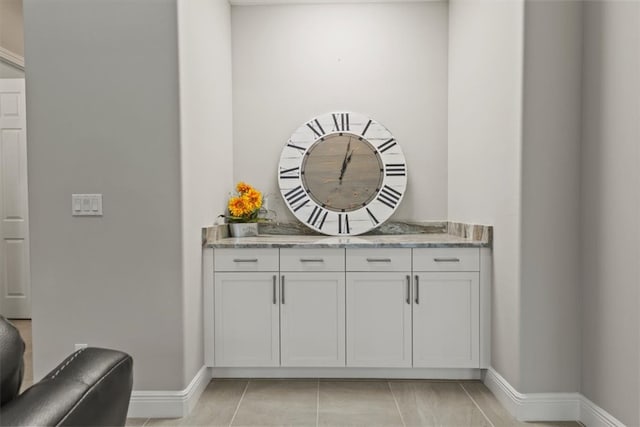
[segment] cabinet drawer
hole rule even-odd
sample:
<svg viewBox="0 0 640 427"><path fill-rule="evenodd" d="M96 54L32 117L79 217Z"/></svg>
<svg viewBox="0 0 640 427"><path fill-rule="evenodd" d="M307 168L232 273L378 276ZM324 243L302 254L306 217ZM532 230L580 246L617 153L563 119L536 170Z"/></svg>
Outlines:
<svg viewBox="0 0 640 427"><path fill-rule="evenodd" d="M281 271L343 271L345 266L345 249L324 248L320 249L300 249L288 248L286 249L281 249L280 259L281 267Z"/></svg>
<svg viewBox="0 0 640 427"><path fill-rule="evenodd" d="M347 271L411 271L411 249L407 248L399 248L397 249L347 249L346 256Z"/></svg>
<svg viewBox="0 0 640 427"><path fill-rule="evenodd" d="M215 271L278 271L279 267L278 249L215 249L215 256L214 267Z"/></svg>
<svg viewBox="0 0 640 427"><path fill-rule="evenodd" d="M415 248L413 251L413 271L479 271L479 249L475 248Z"/></svg>

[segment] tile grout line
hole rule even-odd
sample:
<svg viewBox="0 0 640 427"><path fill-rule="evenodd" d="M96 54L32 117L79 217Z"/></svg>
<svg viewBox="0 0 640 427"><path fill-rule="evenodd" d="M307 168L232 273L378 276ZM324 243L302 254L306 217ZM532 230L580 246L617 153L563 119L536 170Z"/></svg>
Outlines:
<svg viewBox="0 0 640 427"><path fill-rule="evenodd" d="M231 427L236 416L242 401L245 395L249 385L250 381L250 379L249 379L246 384L233 415L229 423L229 427Z"/></svg>
<svg viewBox="0 0 640 427"><path fill-rule="evenodd" d="M387 380L386 382L390 392L392 396L397 409L400 416L403 427L406 427L406 422L405 424L404 418L401 411L399 407L399 405L391 387L390 381Z"/></svg>
<svg viewBox="0 0 640 427"><path fill-rule="evenodd" d="M318 377L317 382L317 397L316 416L316 427L320 426L319 425L319 414L320 390L320 380Z"/></svg>
<svg viewBox="0 0 640 427"><path fill-rule="evenodd" d="M489 423L491 427L495 427L495 426L479 405L466 389L463 385L462 383L458 382L458 384L463 390L471 400L485 418Z"/></svg>

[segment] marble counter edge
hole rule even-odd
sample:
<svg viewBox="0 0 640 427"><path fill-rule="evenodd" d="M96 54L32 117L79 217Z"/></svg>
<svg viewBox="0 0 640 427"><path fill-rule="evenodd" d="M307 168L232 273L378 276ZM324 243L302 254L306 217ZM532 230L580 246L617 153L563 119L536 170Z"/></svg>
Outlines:
<svg viewBox="0 0 640 427"><path fill-rule="evenodd" d="M203 228L202 233L202 241L203 247L212 248L421 248L469 247L473 248L492 247L493 230L491 226L440 221L418 223L396 222L387 225L387 234L379 233L357 236L329 236L317 234L311 234L297 224L285 224L261 226L259 235L255 237L234 238L229 236L228 227L224 224ZM273 232L282 230L284 233Z"/></svg>
<svg viewBox="0 0 640 427"><path fill-rule="evenodd" d="M205 247L214 249L245 248L477 248L490 247L487 243L474 241L462 242L394 242L396 243L388 242L368 242L350 243L346 242L336 243L319 243L315 242L301 243L292 242L288 243L282 242L243 242L242 239L229 239L228 241L212 243L208 243Z"/></svg>

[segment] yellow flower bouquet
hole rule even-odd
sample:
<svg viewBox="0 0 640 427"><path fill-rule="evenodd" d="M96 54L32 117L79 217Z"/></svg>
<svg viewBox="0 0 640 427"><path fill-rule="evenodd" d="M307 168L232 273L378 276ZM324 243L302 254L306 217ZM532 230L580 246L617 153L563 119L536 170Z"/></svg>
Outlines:
<svg viewBox="0 0 640 427"><path fill-rule="evenodd" d="M249 223L263 221L258 215L263 203L263 198L262 193L250 185L243 182L238 182L236 186L236 194L229 199L227 207L230 214L226 218L229 223Z"/></svg>

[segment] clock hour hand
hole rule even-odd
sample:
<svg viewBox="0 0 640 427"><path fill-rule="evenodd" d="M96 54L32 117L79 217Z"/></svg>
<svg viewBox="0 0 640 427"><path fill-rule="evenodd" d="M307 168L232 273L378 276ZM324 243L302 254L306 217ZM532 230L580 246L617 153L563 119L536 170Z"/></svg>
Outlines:
<svg viewBox="0 0 640 427"><path fill-rule="evenodd" d="M342 177L343 177L345 172L346 172L347 167L351 160L353 153L356 150L351 150L353 151L349 152L347 157L344 162L342 171L341 172L340 181L340 185L342 182Z"/></svg>
<svg viewBox="0 0 640 427"><path fill-rule="evenodd" d="M351 137L350 136L348 143L346 152L343 161L339 178L339 183L341 184L342 183L342 179L347 167L347 165L350 160L349 152L350 150Z"/></svg>
<svg viewBox="0 0 640 427"><path fill-rule="evenodd" d="M352 150L348 155L347 159L346 160L345 170L346 170L346 166L350 163L353 153L356 150Z"/></svg>

